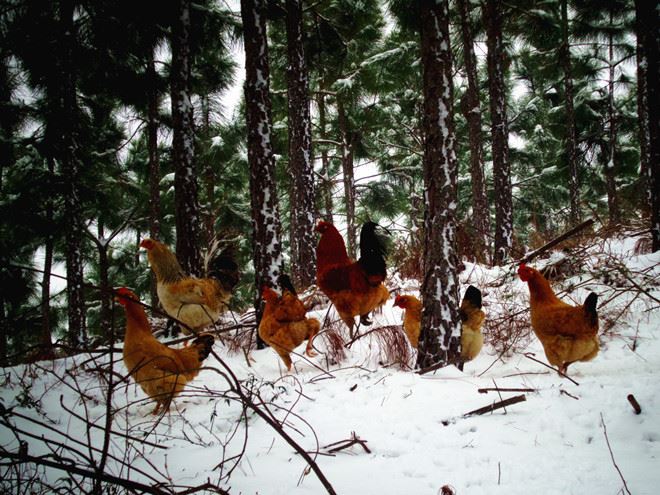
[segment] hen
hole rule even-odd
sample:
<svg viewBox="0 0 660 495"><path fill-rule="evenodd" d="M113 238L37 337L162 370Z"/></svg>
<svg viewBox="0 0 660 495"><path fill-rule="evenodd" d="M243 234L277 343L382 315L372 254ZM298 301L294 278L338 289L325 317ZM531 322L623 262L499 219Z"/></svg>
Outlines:
<svg viewBox="0 0 660 495"><path fill-rule="evenodd" d="M265 286L262 292L262 298L266 303L258 331L260 337L278 353L290 372L292 364L290 353L305 340L308 340L305 352L307 356L312 357L316 355L312 348L313 339L320 329L320 324L317 319L305 317L306 311L286 276L281 276L280 281L282 288L282 296L278 295L273 289Z"/></svg>
<svg viewBox="0 0 660 495"><path fill-rule="evenodd" d="M175 255L165 244L153 239L145 238L139 245L147 250L147 255L150 265L156 276L157 282L157 293L161 304L168 315L181 321L189 328L181 326L183 333L187 335L191 330L195 333L212 324L217 320L222 312L226 311L231 295L231 291L239 279L238 267L231 254L226 251L222 252L209 263L208 278L193 278L184 272Z"/></svg>
<svg viewBox="0 0 660 495"><path fill-rule="evenodd" d="M568 366L577 361L588 361L594 358L599 350L599 342L597 336L599 328L597 310L597 295L591 292L582 306L572 306L559 299L555 294L546 278L537 270L522 264L518 267L518 273L522 281L527 283L529 287L532 329L541 342L548 360L553 365L558 366L560 372L566 374Z"/></svg>
<svg viewBox="0 0 660 495"><path fill-rule="evenodd" d="M152 334L151 328L145 312L136 295L128 289L120 288L117 292L116 300L125 308L127 324L123 350L123 361L130 374L148 396L156 402L156 407L151 414L158 414L160 410L167 411L173 398L180 394L186 384L197 376L201 364L210 354L214 340L211 334L203 334L196 338L190 346L180 349L171 348L158 341Z"/></svg>
<svg viewBox="0 0 660 495"><path fill-rule="evenodd" d="M359 315L361 324L370 325L368 314L385 303L389 297L389 292L383 284L386 276L386 267L385 262L386 250L383 243L376 234L375 230L378 225L372 222L365 223L361 229L360 242L360 257L357 262L350 259L347 254L343 238L332 224L322 221L315 228L321 235L316 251L317 259L317 285L335 306L339 315L348 327L352 338L355 322L354 318Z"/></svg>
<svg viewBox="0 0 660 495"><path fill-rule="evenodd" d="M473 360L479 353L483 345L483 336L480 331L486 314L481 310L482 302L481 292L473 286L468 286L459 310L462 322L461 341L461 358L463 362ZM405 310L404 315L403 327L412 346L417 349L420 332L422 305L418 297L407 295L400 295L395 298L394 305Z"/></svg>

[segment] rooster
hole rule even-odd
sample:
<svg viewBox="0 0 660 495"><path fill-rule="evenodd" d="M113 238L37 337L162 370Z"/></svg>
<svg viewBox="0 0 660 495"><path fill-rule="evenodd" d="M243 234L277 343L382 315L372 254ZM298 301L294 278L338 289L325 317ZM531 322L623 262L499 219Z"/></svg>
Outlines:
<svg viewBox="0 0 660 495"><path fill-rule="evenodd" d="M293 365L289 354L306 339L308 341L305 352L307 356L312 357L316 355L312 348L313 339L320 329L320 323L316 318L305 318L306 311L303 304L299 299L287 275L281 275L278 280L282 289L282 296L278 295L274 290L265 286L262 291L262 297L265 302L264 312L258 330L260 337L278 353L289 371Z"/></svg>
<svg viewBox="0 0 660 495"><path fill-rule="evenodd" d="M231 254L226 251L222 252L209 263L208 278L195 278L188 275L184 272L175 255L165 244L153 239L146 238L141 241L140 246L146 250L149 263L156 276L158 298L166 313L186 325L181 327L184 334L197 333L206 327L213 324L228 307L228 303L231 297L231 291L238 282L239 278L238 268Z"/></svg>
<svg viewBox="0 0 660 495"><path fill-rule="evenodd" d="M384 304L389 297L389 292L383 284L386 276L386 250L382 240L377 237L375 230L378 226L375 222L367 222L362 226L360 238L360 259L356 262L348 257L343 239L335 227L328 222L320 221L315 230L321 234L316 252L317 258L317 285L335 306L339 315L348 327L352 339L355 322L355 316L359 316L361 325L370 325L369 313Z"/></svg>
<svg viewBox="0 0 660 495"><path fill-rule="evenodd" d="M189 346L179 349L170 348L157 340L152 334L152 330L143 307L134 293L126 288L119 288L116 294L116 299L125 309L127 322L123 350L123 361L131 376L147 395L157 403L152 414L157 414L161 411L167 411L173 398L180 394L186 384L198 375L201 364L210 354L214 339L211 334L201 334Z"/></svg>
<svg viewBox="0 0 660 495"><path fill-rule="evenodd" d="M597 295L591 292L582 306L572 306L559 299L555 294L546 278L536 269L521 264L518 269L519 278L529 285L532 329L541 342L548 360L553 365L558 366L560 373L566 374L569 365L577 361L588 361L594 358L599 352L599 343L597 335L599 329L597 309Z"/></svg>

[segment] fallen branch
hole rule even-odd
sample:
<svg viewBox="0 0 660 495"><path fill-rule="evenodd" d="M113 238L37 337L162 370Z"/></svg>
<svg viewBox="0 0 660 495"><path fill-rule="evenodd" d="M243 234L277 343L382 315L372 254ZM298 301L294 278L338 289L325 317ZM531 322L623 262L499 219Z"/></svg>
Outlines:
<svg viewBox="0 0 660 495"><path fill-rule="evenodd" d="M595 223L595 219L591 218L583 222L556 238L547 243L518 261L516 264L525 263L530 261L563 241Z"/></svg>
<svg viewBox="0 0 660 495"><path fill-rule="evenodd" d="M532 360L546 367L555 371L561 376L569 380L574 383L574 384L579 386L579 383L567 375L562 372L558 369L551 366L533 357L533 353L524 353L524 356L531 360Z"/></svg>
<svg viewBox="0 0 660 495"><path fill-rule="evenodd" d="M632 406L636 414L640 414L642 411L641 407L637 401L633 394L628 394L627 398L629 402Z"/></svg>
<svg viewBox="0 0 660 495"><path fill-rule="evenodd" d="M611 447L607 433L606 427L602 413L600 413L601 423L603 429L606 442L613 464L619 475L623 483L625 490L628 495L631 495L631 493L627 486L626 481L614 458L613 452Z"/></svg>
<svg viewBox="0 0 660 495"><path fill-rule="evenodd" d="M538 389L528 388L504 388L493 387L489 388L479 388L477 392L482 394L487 393L491 391L504 392L536 392Z"/></svg>
<svg viewBox="0 0 660 495"><path fill-rule="evenodd" d="M356 432L351 432L351 438L332 443L321 448L328 449L327 453L331 454L345 449L351 446L356 444L360 445L364 449L366 453L371 453L370 449L366 445L367 441L361 439L354 433Z"/></svg>
<svg viewBox="0 0 660 495"><path fill-rule="evenodd" d="M464 414L463 418L475 415L482 415L487 413L492 412L498 409L521 402L526 401L526 395L519 395L492 404L469 412Z"/></svg>

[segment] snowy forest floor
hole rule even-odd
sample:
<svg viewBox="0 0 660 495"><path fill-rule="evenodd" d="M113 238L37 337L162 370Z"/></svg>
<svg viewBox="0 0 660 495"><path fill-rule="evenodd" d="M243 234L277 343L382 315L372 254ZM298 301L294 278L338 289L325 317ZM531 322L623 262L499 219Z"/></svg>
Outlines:
<svg viewBox="0 0 660 495"><path fill-rule="evenodd" d="M571 365L569 381L531 358L547 362L540 343L529 331L528 288L515 275L515 267L489 269L468 263L461 275L462 293L469 283L483 290L486 344L481 354L461 371L452 366L422 376L398 365L382 366L390 358L377 331L355 342L340 362L332 365L324 354L311 359L295 355L293 372L288 374L273 349L232 352L218 341L213 350L230 367L254 400L262 400L295 441L310 453L338 494L441 494L445 485L457 494L656 494L660 483L660 305L660 253L634 255L634 238L604 241L586 250L571 274L551 283L562 299L580 304L591 290L599 293L601 331L599 355L591 362ZM159 481L181 490L209 482L236 494L320 494L326 491L301 456L267 423L236 400L213 354L186 392L160 420L150 415L153 406L131 380L114 387L111 402L114 414L105 471L119 477L149 484ZM100 451L104 441L109 354L85 355L2 370L0 445L9 452L19 451L19 438L27 441L28 455L67 458L80 467L100 462ZM517 395L525 395L526 401L483 415L463 416L468 412ZM390 300L371 328L401 324L401 311ZM39 468L40 477L56 487L69 475L59 469ZM572 260L557 255L531 264L564 266ZM119 353L114 353L115 382L126 373ZM393 278L392 286L413 294L414 283ZM530 388L526 391L478 393L479 388ZM21 464L22 479L35 480L34 465ZM643 411L637 416L626 398L633 393ZM3 487L15 489L8 480L19 471L5 469ZM363 441L333 452L354 436ZM309 314L323 320L328 308L320 308ZM322 352L327 342L321 335L314 344Z"/></svg>

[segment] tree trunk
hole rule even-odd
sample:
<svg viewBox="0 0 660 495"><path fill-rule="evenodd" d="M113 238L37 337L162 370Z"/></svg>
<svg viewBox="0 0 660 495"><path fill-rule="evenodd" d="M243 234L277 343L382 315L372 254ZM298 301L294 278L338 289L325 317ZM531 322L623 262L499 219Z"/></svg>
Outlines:
<svg viewBox="0 0 660 495"><path fill-rule="evenodd" d="M512 188L511 184L510 165L508 158L508 127L506 111L506 89L504 75L504 59L505 55L503 47L502 24L503 7L502 0L486 0L485 16L487 27L487 39L488 53L487 57L489 80L493 164L494 185L496 210L496 219L493 260L495 265L501 265L509 258L512 246L513 226Z"/></svg>
<svg viewBox="0 0 660 495"><path fill-rule="evenodd" d="M82 217L82 201L80 195L80 164L77 154L76 122L78 118L76 88L76 78L73 52L76 34L73 20L74 12L73 2L69 0L60 0L61 46L60 79L53 85L61 84L61 113L56 117L58 120L60 159L62 174L65 179L64 193L65 241L67 282L68 320L68 340L72 347L76 347L87 340L85 313L82 243L84 238L84 227Z"/></svg>
<svg viewBox="0 0 660 495"><path fill-rule="evenodd" d="M158 150L159 108L159 99L157 85L157 75L152 51L148 60L146 69L148 89L148 109L147 120L149 175L149 229L150 237L154 239L160 239L160 224L161 220L160 193L160 184L161 176ZM158 301L156 289L156 278L152 271L151 275L150 294L150 302L153 307L157 306Z"/></svg>
<svg viewBox="0 0 660 495"><path fill-rule="evenodd" d="M451 50L450 46L448 1L421 0L421 51L423 74L424 111L423 126L425 138L424 159L424 180L426 195L425 218L424 265L424 279L422 289L423 308L417 365L423 368L442 363L449 364L456 362L460 355L459 281L458 276L455 231L455 219L457 203L457 170L453 117L453 95Z"/></svg>
<svg viewBox="0 0 660 495"><path fill-rule="evenodd" d="M644 59L641 65L646 65L647 110L649 145L649 160L647 177L651 200L651 222L652 248L653 252L660 250L660 113L660 57L660 14L655 3L643 0L636 0L638 38L642 39Z"/></svg>
<svg viewBox="0 0 660 495"><path fill-rule="evenodd" d="M567 0L562 0L561 5L562 39L562 44L559 51L560 64L563 69L564 75L564 82L566 117L566 126L567 134L565 143L566 157L568 167L569 177L570 213L570 222L573 226L578 224L581 220L579 183L577 157L577 139L574 106L574 96L571 55L570 51L569 30L567 8Z"/></svg>
<svg viewBox="0 0 660 495"><path fill-rule="evenodd" d="M196 169L194 161L194 133L193 110L191 99L190 77L191 71L190 44L190 16L191 0L178 0L178 14L172 27L171 45L172 51L171 100L173 127L173 157L175 173L175 218L177 238L176 245L176 255L184 271L200 277L203 272L202 259L199 249L200 242L200 213Z"/></svg>
<svg viewBox="0 0 660 495"><path fill-rule="evenodd" d="M97 246L99 261L98 267L99 271L99 282L101 307L100 308L100 325L101 333L104 338L108 339L112 330L112 316L111 303L113 295L111 291L109 280L109 270L110 266L108 254L109 245L105 238L103 224L99 221L98 227Z"/></svg>
<svg viewBox="0 0 660 495"><path fill-rule="evenodd" d="M467 121L470 147L470 169L472 185L472 199L473 221L477 236L475 250L480 256L479 262L486 262L488 258L488 250L490 230L489 205L486 190L486 182L484 174L481 127L482 126L479 93L478 77L476 57L474 51L474 42L470 20L470 11L469 0L459 0L458 5L460 12L462 37L464 49L465 70L468 83L466 93L466 105L463 112Z"/></svg>
<svg viewBox="0 0 660 495"><path fill-rule="evenodd" d="M49 230L46 235L45 244L44 262L41 287L41 330L39 342L40 347L38 359L54 359L54 354L52 340L52 333L50 319L50 294L52 266L54 249L54 237L52 231ZM54 213L52 201L48 200L46 206L46 221L48 225L52 225ZM49 173L52 178L55 171L54 161L50 158L47 159Z"/></svg>
<svg viewBox="0 0 660 495"><path fill-rule="evenodd" d="M250 182L253 236L253 250L255 274L257 322L261 317L260 290L263 285L277 287L277 277L281 272L283 264L280 239L281 229L275 175L275 163L272 148L271 136L272 122L269 89L269 70L266 25L266 0L241 0L241 14L243 23L245 52L246 76L245 82L246 118L248 133L248 159L250 170Z"/></svg>
<svg viewBox="0 0 660 495"><path fill-rule="evenodd" d="M637 69L637 99L638 121L638 136L640 144L640 192L646 199L646 204L641 208L645 211L651 211L652 201L652 194L649 184L650 169L649 165L650 161L649 136L649 118L647 110L648 106L647 73L647 61L642 32L644 28L641 18L642 12L640 2L636 0L636 28L637 34L636 47Z"/></svg>
<svg viewBox="0 0 660 495"><path fill-rule="evenodd" d="M320 194L321 192L323 211L323 220L333 224L333 183L329 175L329 159L326 145L321 148L321 162L322 166L320 171L321 179ZM318 95L319 129L319 135L322 140L327 140L326 125L326 111L325 94L321 90Z"/></svg>
<svg viewBox="0 0 660 495"><path fill-rule="evenodd" d="M215 222L216 218L215 197L214 192L216 180L216 175L214 169L214 164L212 160L208 160L204 163L203 180L205 197L204 218L204 232L203 236L205 245L211 246L215 233ZM202 109L203 136L210 147L209 137L211 132L210 127L210 101L208 95L203 95L200 97Z"/></svg>
<svg viewBox="0 0 660 495"><path fill-rule="evenodd" d="M348 256L355 260L357 251L356 242L355 205L355 188L353 158L353 140L345 110L344 101L337 95L337 106L338 122L341 139L341 162L342 166L346 214L347 236L346 234Z"/></svg>
<svg viewBox="0 0 660 495"><path fill-rule="evenodd" d="M618 198L616 182L616 172L615 159L617 134L614 95L614 80L615 76L614 55L614 44L612 33L608 37L609 58L608 104L609 140L608 138L609 153L609 159L605 166L606 189L608 201L609 225L615 225L621 223L621 215ZM613 13L610 11L610 25L613 25Z"/></svg>
<svg viewBox="0 0 660 495"><path fill-rule="evenodd" d="M315 251L316 239L314 234L315 200L310 109L308 90L308 76L303 47L303 33L302 2L298 0L286 0L287 16L287 31L288 65L287 69L288 101L289 154L290 168L293 178L293 188L291 200L291 269L294 283L300 288L305 288L314 283L316 275L316 258Z"/></svg>

